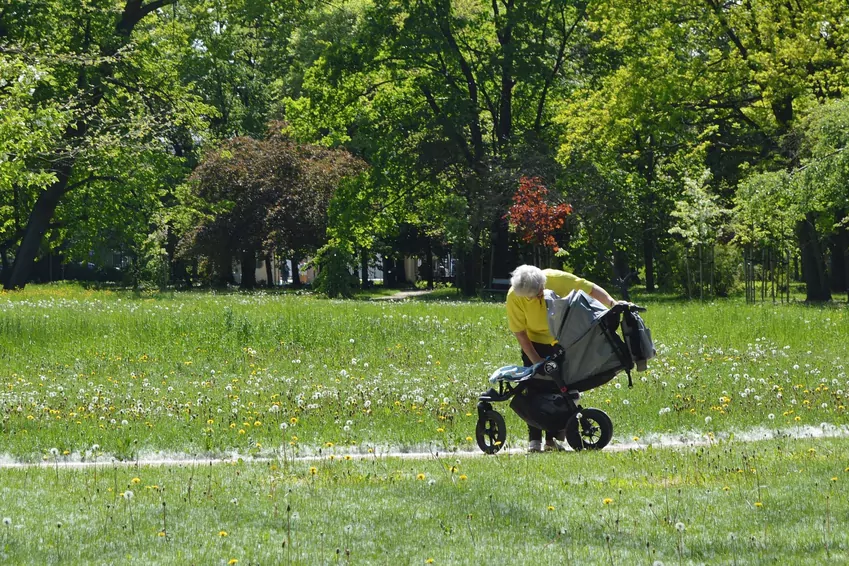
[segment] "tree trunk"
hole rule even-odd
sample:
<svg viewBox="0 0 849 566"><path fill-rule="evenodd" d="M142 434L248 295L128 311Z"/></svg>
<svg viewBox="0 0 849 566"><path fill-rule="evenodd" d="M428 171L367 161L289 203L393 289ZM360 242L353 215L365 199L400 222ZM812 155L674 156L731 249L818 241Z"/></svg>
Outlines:
<svg viewBox="0 0 849 566"><path fill-rule="evenodd" d="M643 246L644 258L646 292L654 292L655 290L654 255L654 243L653 239L650 235L650 226L647 220L644 230Z"/></svg>
<svg viewBox="0 0 849 566"><path fill-rule="evenodd" d="M256 254L254 250L243 251L240 255L240 259L242 276L241 277L240 288L248 290L256 287L256 266L257 262L256 258Z"/></svg>
<svg viewBox="0 0 849 566"><path fill-rule="evenodd" d="M300 259L299 257L295 255L291 259L292 270L291 268L292 276L292 287L296 289L302 288L300 277L299 263Z"/></svg>
<svg viewBox="0 0 849 566"><path fill-rule="evenodd" d="M476 237L471 250L464 253L462 267L463 271L462 288L462 293L466 296L474 296L477 290L480 274L480 263L481 247Z"/></svg>
<svg viewBox="0 0 849 566"><path fill-rule="evenodd" d="M802 266L802 273L806 286L806 302L817 302L830 301L832 297L826 272L824 260L821 246L816 228L816 213L808 212L804 220L799 221L796 226L796 232L801 252Z"/></svg>
<svg viewBox="0 0 849 566"><path fill-rule="evenodd" d="M838 293L849 291L849 276L847 276L847 254L849 254L849 229L842 222L846 220L846 210L840 210L835 214L835 219L838 226L834 234L830 237L831 265L831 290Z"/></svg>
<svg viewBox="0 0 849 566"><path fill-rule="evenodd" d="M369 258L368 255L368 251L364 247L360 253L361 275L361 288L366 290L369 286L368 262Z"/></svg>
<svg viewBox="0 0 849 566"><path fill-rule="evenodd" d="M426 237L425 256L424 266L426 271L427 289L434 289L434 271L433 260L432 241L430 237Z"/></svg>
<svg viewBox="0 0 849 566"><path fill-rule="evenodd" d="M265 264L266 274L267 287L272 288L276 286L276 282L274 279L273 267L272 262L272 254L266 252L264 259Z"/></svg>
<svg viewBox="0 0 849 566"><path fill-rule="evenodd" d="M30 215L21 244L15 256L15 260L9 277L5 284L5 289L20 289L25 286L31 272L43 238L48 229L50 221L61 198L65 194L70 176L73 168L72 164L65 163L56 170L57 180L46 190L40 194Z"/></svg>

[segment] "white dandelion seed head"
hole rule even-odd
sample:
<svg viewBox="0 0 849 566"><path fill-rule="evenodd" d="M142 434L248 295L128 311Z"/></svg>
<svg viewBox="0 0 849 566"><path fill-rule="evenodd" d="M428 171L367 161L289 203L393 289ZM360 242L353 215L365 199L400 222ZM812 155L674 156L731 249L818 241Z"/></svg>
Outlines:
<svg viewBox="0 0 849 566"><path fill-rule="evenodd" d="M705 418L705 422L706 424L710 424L712 421L712 417L710 416L706 416Z"/></svg>
<svg viewBox="0 0 849 566"><path fill-rule="evenodd" d="M433 485L437 482L436 481L435 479L432 479L428 480L428 485L432 486Z"/></svg>
<svg viewBox="0 0 849 566"><path fill-rule="evenodd" d="M356 343L354 342L356 341L352 338L348 340L350 341L349 342L352 344Z"/></svg>
<svg viewBox="0 0 849 566"><path fill-rule="evenodd" d="M49 449L49 453L53 456L55 457L59 455L59 451L57 448L53 447Z"/></svg>
<svg viewBox="0 0 849 566"><path fill-rule="evenodd" d="M686 527L685 526L683 522L677 522L675 525L676 530L679 532L684 532Z"/></svg>
<svg viewBox="0 0 849 566"><path fill-rule="evenodd" d="M768 414L768 420L773 420L775 419L775 415L772 413Z"/></svg>
<svg viewBox="0 0 849 566"><path fill-rule="evenodd" d="M353 526L349 524L350 525L346 525L343 529L346 535L347 534L351 534L353 530Z"/></svg>
<svg viewBox="0 0 849 566"><path fill-rule="evenodd" d="M5 526L10 526L12 522L11 518L9 517L4 517L2 521Z"/></svg>
<svg viewBox="0 0 849 566"><path fill-rule="evenodd" d="M130 500L134 497L134 493L130 490L126 490L123 494L123 498L126 500Z"/></svg>

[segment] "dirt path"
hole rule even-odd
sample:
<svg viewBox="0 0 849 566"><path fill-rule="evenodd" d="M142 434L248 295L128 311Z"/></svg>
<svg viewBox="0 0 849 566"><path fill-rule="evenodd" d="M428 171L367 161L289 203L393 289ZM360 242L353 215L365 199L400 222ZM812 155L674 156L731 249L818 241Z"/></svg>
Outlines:
<svg viewBox="0 0 849 566"><path fill-rule="evenodd" d="M402 291L393 295L389 296L385 296L375 297L371 300L402 300L407 299L412 297L416 297L429 294L433 292L432 290L412 290L408 291Z"/></svg>
<svg viewBox="0 0 849 566"><path fill-rule="evenodd" d="M388 458L414 460L437 458L458 458L485 457L481 451L442 451L436 450L403 451L388 449L373 449L368 452L319 451L315 454L293 455L289 453L279 456L252 457L235 454L222 458L198 458L192 454L178 453L164 455L157 453L142 455L136 460L121 461L108 456L102 456L96 461L83 461L78 453L63 459L38 462L19 462L7 455L0 455L0 469L50 468L71 469L84 469L96 467L169 466L194 466L228 464L243 460L247 463L264 463L281 461L309 463L321 460L349 458L355 460L388 459ZM650 439L625 442L615 442L603 450L610 452L624 452L634 450L687 448L708 446L724 442L748 443L776 439L788 439L849 438L849 426L824 425L820 427L796 427L784 430L755 429L719 435L714 439L709 439L704 436L666 435ZM524 447L502 449L496 456L527 454Z"/></svg>

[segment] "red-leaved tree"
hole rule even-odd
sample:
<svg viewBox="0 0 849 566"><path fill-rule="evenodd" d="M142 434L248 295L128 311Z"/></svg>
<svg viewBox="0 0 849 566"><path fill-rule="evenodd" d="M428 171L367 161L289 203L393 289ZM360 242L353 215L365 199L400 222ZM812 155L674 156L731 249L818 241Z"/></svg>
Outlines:
<svg viewBox="0 0 849 566"><path fill-rule="evenodd" d="M505 217L523 242L550 248L556 253L559 249L558 245L553 234L563 226L566 218L572 211L571 205L565 203L552 205L547 202L548 190L541 178L522 176L517 190L512 199L513 204Z"/></svg>

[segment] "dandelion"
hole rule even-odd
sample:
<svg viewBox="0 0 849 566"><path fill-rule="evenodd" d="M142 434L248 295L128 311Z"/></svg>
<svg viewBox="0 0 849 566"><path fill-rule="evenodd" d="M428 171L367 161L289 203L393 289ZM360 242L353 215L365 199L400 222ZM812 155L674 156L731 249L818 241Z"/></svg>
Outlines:
<svg viewBox="0 0 849 566"><path fill-rule="evenodd" d="M12 522L11 518L7 517L4 517L2 521L5 526L10 526Z"/></svg>
<svg viewBox="0 0 849 566"><path fill-rule="evenodd" d="M349 524L344 527L343 530L345 534L351 534L353 531L353 526Z"/></svg>
<svg viewBox="0 0 849 566"><path fill-rule="evenodd" d="M427 481L429 486L435 485L436 481L435 479L431 479Z"/></svg>
<svg viewBox="0 0 849 566"><path fill-rule="evenodd" d="M685 528L685 524L682 522L677 522L675 525L676 530L679 532L684 532L686 527Z"/></svg>
<svg viewBox="0 0 849 566"><path fill-rule="evenodd" d="M467 476L465 474L461 474L459 477L459 478L461 481L465 481L467 480Z"/></svg>
<svg viewBox="0 0 849 566"><path fill-rule="evenodd" d="M768 414L768 420L773 420L775 419L775 415L772 413Z"/></svg>
<svg viewBox="0 0 849 566"><path fill-rule="evenodd" d="M551 505L550 504L547 508L548 511L554 511L555 509L555 507Z"/></svg>
<svg viewBox="0 0 849 566"><path fill-rule="evenodd" d="M232 566L238 563L238 559L232 558L234 559L229 560L228 562L228 566Z"/></svg>
<svg viewBox="0 0 849 566"><path fill-rule="evenodd" d="M425 560L426 565L427 564L431 564L434 563L434 559L433 558L429 558Z"/></svg>
<svg viewBox="0 0 849 566"><path fill-rule="evenodd" d="M756 508L761 508L763 507L763 503L759 501L758 501L754 503L754 504Z"/></svg>
<svg viewBox="0 0 849 566"><path fill-rule="evenodd" d="M238 499L236 498L232 498L230 501L230 503L234 505L238 505Z"/></svg>
<svg viewBox="0 0 849 566"><path fill-rule="evenodd" d="M613 499L611 498L606 498L603 500L603 504L605 505L609 505L613 503Z"/></svg>
<svg viewBox="0 0 849 566"><path fill-rule="evenodd" d="M140 478L136 477L133 477L131 481L132 484L138 484L141 482Z"/></svg>
<svg viewBox="0 0 849 566"><path fill-rule="evenodd" d="M657 560L652 563L652 566L664 566L664 564L662 561L658 560Z"/></svg>
<svg viewBox="0 0 849 566"><path fill-rule="evenodd" d="M313 466L309 468L309 471L310 475L316 475L318 471L316 467L314 466Z"/></svg>
<svg viewBox="0 0 849 566"><path fill-rule="evenodd" d="M421 481L425 479L426 475L422 473L418 473L420 474L417 474L416 479Z"/></svg>
<svg viewBox="0 0 849 566"><path fill-rule="evenodd" d="M633 439L634 442L638 442L640 439L640 437L636 436L634 436Z"/></svg>
<svg viewBox="0 0 849 566"><path fill-rule="evenodd" d="M836 476L831 478L831 481L834 482L838 481L838 478Z"/></svg>
<svg viewBox="0 0 849 566"><path fill-rule="evenodd" d="M59 456L59 451L58 449L54 447L49 449L49 452L54 458Z"/></svg>
<svg viewBox="0 0 849 566"><path fill-rule="evenodd" d="M122 495L125 500L130 500L134 497L134 493L130 490L126 490Z"/></svg>
<svg viewBox="0 0 849 566"><path fill-rule="evenodd" d="M436 431L439 433L443 433L445 431L444 428L440 427L439 429L438 427Z"/></svg>
<svg viewBox="0 0 849 566"><path fill-rule="evenodd" d="M221 530L218 534L219 537L227 537L228 535L227 531Z"/></svg>
<svg viewBox="0 0 849 566"><path fill-rule="evenodd" d="M712 417L710 416L706 416L704 420L705 420L705 424L710 424L712 421Z"/></svg>

